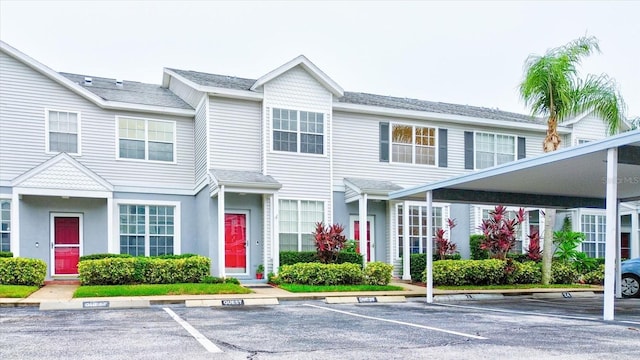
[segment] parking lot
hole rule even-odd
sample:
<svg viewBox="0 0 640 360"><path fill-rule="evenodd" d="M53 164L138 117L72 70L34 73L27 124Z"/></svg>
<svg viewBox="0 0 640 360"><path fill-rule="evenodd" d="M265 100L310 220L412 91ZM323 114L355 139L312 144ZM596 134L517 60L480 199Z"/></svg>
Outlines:
<svg viewBox="0 0 640 360"><path fill-rule="evenodd" d="M273 306L255 307L189 308L179 305L152 306L146 309L60 311L40 311L35 308L0 308L0 358L5 359L223 359L509 359L527 358L588 359L638 359L640 355L640 299L622 299L616 301L616 322L602 322L602 297L591 298L555 299L538 299L519 297L488 301L465 301L434 304L426 304L422 298L412 299L405 303L328 305L321 301L292 301Z"/></svg>

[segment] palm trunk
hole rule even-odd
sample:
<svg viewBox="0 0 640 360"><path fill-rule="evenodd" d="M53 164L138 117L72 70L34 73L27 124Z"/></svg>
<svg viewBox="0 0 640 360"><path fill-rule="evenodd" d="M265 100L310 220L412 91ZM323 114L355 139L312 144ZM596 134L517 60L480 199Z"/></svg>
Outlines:
<svg viewBox="0 0 640 360"><path fill-rule="evenodd" d="M543 243L542 270L542 284L547 286L550 282L551 276L551 268L553 253L553 233L556 213L555 209L545 209L545 223ZM546 136L543 143L543 149L545 153L557 150L561 141L557 131L557 119L555 115L551 115L548 120L548 127Z"/></svg>

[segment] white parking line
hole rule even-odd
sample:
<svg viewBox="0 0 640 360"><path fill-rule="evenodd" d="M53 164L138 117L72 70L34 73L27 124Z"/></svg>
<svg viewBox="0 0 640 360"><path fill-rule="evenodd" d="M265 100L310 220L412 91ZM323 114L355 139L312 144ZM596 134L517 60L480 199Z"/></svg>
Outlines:
<svg viewBox="0 0 640 360"><path fill-rule="evenodd" d="M513 314L531 315L538 316L542 316L559 318L580 320L597 321L601 320L599 318L587 317L574 316L562 315L543 313L522 311L501 309L483 308L484 307L469 306L449 304L444 304L442 303L438 304L434 303L433 305L448 307L461 308L494 312Z"/></svg>
<svg viewBox="0 0 640 360"><path fill-rule="evenodd" d="M486 340L487 338L480 336L442 329L433 327L399 321L381 318L363 315L345 311L319 306L311 304L304 304L304 306L307 306L325 310L362 318L374 320L408 326L424 329L456 335L475 339Z"/></svg>
<svg viewBox="0 0 640 360"><path fill-rule="evenodd" d="M223 351L218 347L187 322L182 319L169 308L163 308L167 313L196 339L208 352L215 353L222 353Z"/></svg>

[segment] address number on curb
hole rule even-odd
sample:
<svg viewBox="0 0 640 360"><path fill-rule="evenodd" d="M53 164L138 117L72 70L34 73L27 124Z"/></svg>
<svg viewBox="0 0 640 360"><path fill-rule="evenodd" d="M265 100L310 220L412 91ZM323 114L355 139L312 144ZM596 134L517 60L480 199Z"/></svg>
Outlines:
<svg viewBox="0 0 640 360"><path fill-rule="evenodd" d="M377 298L375 297L357 297L358 303L377 303Z"/></svg>
<svg viewBox="0 0 640 360"><path fill-rule="evenodd" d="M243 306L244 304L244 300L242 299L230 299L226 300L221 300L222 307L223 306Z"/></svg>
<svg viewBox="0 0 640 360"><path fill-rule="evenodd" d="M109 308L109 301L86 301L84 302L83 303L83 308Z"/></svg>
<svg viewBox="0 0 640 360"><path fill-rule="evenodd" d="M572 298L572 297L571 293L567 292L562 292L563 299L564 298Z"/></svg>

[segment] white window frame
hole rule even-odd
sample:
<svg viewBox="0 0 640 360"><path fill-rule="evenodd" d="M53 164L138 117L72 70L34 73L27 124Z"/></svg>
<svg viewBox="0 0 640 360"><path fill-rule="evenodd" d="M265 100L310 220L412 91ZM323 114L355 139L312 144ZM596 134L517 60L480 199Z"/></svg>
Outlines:
<svg viewBox="0 0 640 360"><path fill-rule="evenodd" d="M328 114L321 111L317 111L304 109L300 109L281 107L276 106L270 108L271 125L270 144L270 152L281 154L296 154L308 156L325 157L327 156L327 138ZM292 132L278 129L275 129L274 124L274 118L273 114L275 109L290 111L293 111L297 113L297 121L296 134L297 138L296 145L296 152L291 151L275 150L274 147L273 135L275 131ZM323 131L322 133L323 153L315 153L301 152L301 134L309 134L320 135L301 131L301 112L321 114L323 118Z"/></svg>
<svg viewBox="0 0 640 360"><path fill-rule="evenodd" d="M423 167L438 167L439 151L438 140L439 132L439 128L435 126L395 122L389 122L389 163L393 164L412 165ZM408 126L412 128L412 143L411 141L412 160L409 164L408 162L393 161L393 147L394 143L393 138L393 130L394 126ZM434 129L434 164L428 164L416 163L416 128L423 128Z"/></svg>
<svg viewBox="0 0 640 360"><path fill-rule="evenodd" d="M79 111L66 110L50 108L44 108L45 128L45 153L50 154L57 154L61 152L57 151L50 150L50 117L49 119L50 112L71 113L76 114L77 118L77 147L76 152L70 152L66 154L78 156L82 156L81 146L82 142L81 112Z"/></svg>
<svg viewBox="0 0 640 360"><path fill-rule="evenodd" d="M497 156L498 156L497 145L495 136L501 136L512 137L514 140L514 146L513 151L514 158L510 162L518 159L518 136L511 134L501 133L497 133L482 131L474 131L473 147L473 151L474 169L477 170L493 167L498 165ZM479 134L493 135L494 137L493 165L481 168L477 168L477 161L478 157L477 154L478 150L478 146L477 135Z"/></svg>
<svg viewBox="0 0 640 360"><path fill-rule="evenodd" d="M177 122L174 120L165 120L159 119L128 116L115 116L115 130L116 156L116 160L140 162L146 162L162 164L177 164ZM121 119L141 120L145 121L145 159L139 159L120 157L120 148L119 123ZM173 161L149 160L149 134L148 136L149 129L148 125L149 121L168 123L173 124L173 137L172 141L173 147Z"/></svg>
<svg viewBox="0 0 640 360"><path fill-rule="evenodd" d="M149 256L150 252L150 242L149 219L149 215L148 206L170 206L174 207L174 232L173 255L181 255L181 202L177 201L138 200L121 199L119 200L114 200L114 219L118 219L113 222L115 236L113 240L114 249L117 249L117 253L120 253L120 205L126 205L145 206L147 210L145 213L145 256Z"/></svg>
<svg viewBox="0 0 640 360"><path fill-rule="evenodd" d="M595 139L590 138L576 137L575 140L574 144L575 146L580 145L591 142L596 141Z"/></svg>
<svg viewBox="0 0 640 360"><path fill-rule="evenodd" d="M9 215L10 217L9 226L8 230L3 231L0 226L0 234L9 234L9 249L6 251L12 251L12 227L13 219L12 208L13 204L12 203L12 199L9 197L1 196L0 194L0 203L3 202L8 202L9 204ZM1 220L1 214L0 216L0 222Z"/></svg>
<svg viewBox="0 0 640 360"><path fill-rule="evenodd" d="M278 201L293 201L297 202L297 230L297 250L298 252L302 251L302 234L303 236L302 227L301 204L303 201L312 202L318 202L322 203L323 207L323 219L321 220L325 225L331 225L327 223L327 205L327 201L320 199L299 199L283 198L279 198ZM282 226L279 225L279 232L275 235L279 237L282 232ZM282 211L280 202L277 207ZM278 223L280 220L280 214L278 214ZM286 251L295 251L293 250L283 250ZM279 249L276 251L284 251ZM307 233L311 235L311 232ZM291 234L290 232L285 234Z"/></svg>
<svg viewBox="0 0 640 360"><path fill-rule="evenodd" d="M434 229L441 228L446 229L445 238L450 239L450 234L451 230L448 225L447 219L450 218L450 204L446 203L432 203L433 208L442 208L442 218L440 224L433 223ZM405 202L399 202L395 204L394 215L398 220L399 214L398 208L403 206L403 220L409 216L404 216L406 210L403 205L407 204L407 207L417 206L421 208L427 206L427 202L411 201L407 201ZM401 258L403 254L399 247L404 244L401 238L404 234L400 234L400 221L396 220L394 251L397 251L398 258ZM422 225L420 225L419 238L420 236L419 254L425 254L422 252L423 246L426 249L424 242L426 240L426 234L422 234ZM436 235L434 231L433 236L433 247L436 248L435 237ZM411 255L411 243L409 238L408 242L409 246L409 252ZM403 231L408 224L402 223ZM407 228L406 234L411 237ZM421 220L423 215L421 212L420 216Z"/></svg>
<svg viewBox="0 0 640 360"><path fill-rule="evenodd" d="M604 251L606 251L606 246L604 246L605 249L602 254L599 253L598 246L600 244L606 245L606 212L602 211L586 210L581 209L578 213L578 217L579 221L574 231L582 232L585 236L585 240L580 244L580 251L585 252L584 247L584 243L595 244L595 258L604 258L605 256ZM595 234L596 238L594 242L587 241L587 233L583 229L583 215L591 216L595 216L596 222L596 230ZM598 231L599 225L599 219L602 219L604 222L604 229L601 233Z"/></svg>

